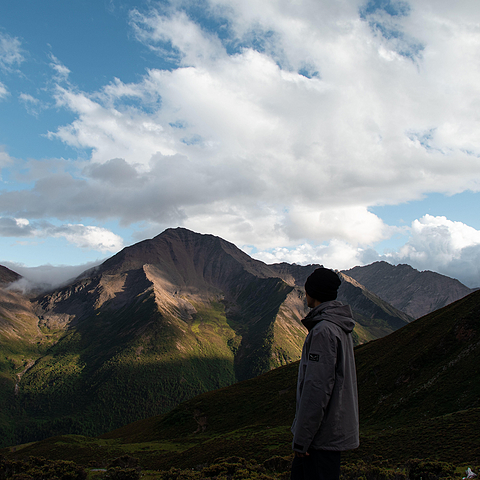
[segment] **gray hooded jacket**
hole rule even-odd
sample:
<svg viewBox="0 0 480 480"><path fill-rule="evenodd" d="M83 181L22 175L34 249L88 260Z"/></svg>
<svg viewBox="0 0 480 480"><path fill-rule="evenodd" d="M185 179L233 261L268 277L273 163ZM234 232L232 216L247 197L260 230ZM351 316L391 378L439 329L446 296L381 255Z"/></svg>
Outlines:
<svg viewBox="0 0 480 480"><path fill-rule="evenodd" d="M343 451L357 448L359 444L359 425L356 372L353 348L352 332L355 324L350 307L336 300L322 303L313 309L302 322L309 331L304 343L298 374L296 406L296 415L291 429L294 436L293 443L293 450L304 453L310 448L326 450Z"/></svg>

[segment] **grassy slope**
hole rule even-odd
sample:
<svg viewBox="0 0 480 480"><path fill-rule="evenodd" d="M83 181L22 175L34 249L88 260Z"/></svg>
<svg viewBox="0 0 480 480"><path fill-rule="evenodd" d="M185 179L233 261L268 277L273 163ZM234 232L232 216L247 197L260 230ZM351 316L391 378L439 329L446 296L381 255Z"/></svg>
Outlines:
<svg viewBox="0 0 480 480"><path fill-rule="evenodd" d="M58 339L58 331L44 331L37 326L38 320L31 310L29 301L13 292L8 292L0 288L0 432L1 443L7 444L15 439L12 417L17 414L16 408L16 386L25 373L46 351Z"/></svg>
<svg viewBox="0 0 480 480"><path fill-rule="evenodd" d="M38 455L53 459L70 459L80 463L87 463L92 460L101 462L126 453L140 459L142 465L147 469L191 468L200 464L210 463L221 457L238 456L263 461L273 456L286 456L291 453L289 428L294 412L294 389L279 390L287 381L294 384L296 375L296 363L275 370L256 379L243 382L217 391L200 395L178 407L168 415L143 420L114 431L100 438L89 438L77 436L65 436L48 439L17 450L16 456ZM399 428L366 428L362 424L361 435L361 447L355 451L347 453L345 458L346 462L361 459L366 461L375 456L380 456L393 462L403 463L410 458L433 458L458 464L474 462L480 454L480 435L477 428L480 417L479 408L429 419ZM193 415L197 410L208 417L207 431L195 434L198 425Z"/></svg>
<svg viewBox="0 0 480 480"><path fill-rule="evenodd" d="M386 339L381 339L359 347L357 353L358 382L364 400L361 406L361 413L365 422L371 424L386 421L402 424L408 424L412 422L465 409L480 407L480 383L476 379L480 378L480 366L478 359L480 348L480 291L472 294L426 316L393 333Z"/></svg>

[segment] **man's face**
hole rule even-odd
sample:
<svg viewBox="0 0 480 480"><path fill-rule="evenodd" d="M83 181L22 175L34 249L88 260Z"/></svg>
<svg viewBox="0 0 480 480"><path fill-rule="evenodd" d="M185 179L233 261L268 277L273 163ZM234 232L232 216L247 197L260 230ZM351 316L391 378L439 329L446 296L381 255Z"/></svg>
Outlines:
<svg viewBox="0 0 480 480"><path fill-rule="evenodd" d="M307 301L307 304L309 308L313 308L319 304L321 302L319 302L315 299L314 299L308 295L309 294L305 292Z"/></svg>

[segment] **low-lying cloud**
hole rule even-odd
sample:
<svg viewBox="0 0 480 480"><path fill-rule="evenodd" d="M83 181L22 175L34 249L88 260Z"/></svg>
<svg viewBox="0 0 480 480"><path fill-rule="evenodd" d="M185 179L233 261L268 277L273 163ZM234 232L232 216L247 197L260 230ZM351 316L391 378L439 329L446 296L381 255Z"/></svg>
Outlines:
<svg viewBox="0 0 480 480"><path fill-rule="evenodd" d="M47 291L64 286L72 281L86 271L95 267L104 261L98 260L96 261L74 266L68 265L41 265L37 267L30 267L14 262L2 262L2 265L19 274L23 277L10 284L7 289L16 290L25 293L43 291Z"/></svg>

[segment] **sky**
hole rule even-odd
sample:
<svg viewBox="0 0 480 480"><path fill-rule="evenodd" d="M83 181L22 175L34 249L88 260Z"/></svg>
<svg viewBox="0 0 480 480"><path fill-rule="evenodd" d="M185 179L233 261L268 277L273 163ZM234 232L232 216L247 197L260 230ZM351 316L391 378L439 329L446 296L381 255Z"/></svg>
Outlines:
<svg viewBox="0 0 480 480"><path fill-rule="evenodd" d="M222 237L263 262L316 263L341 270L381 260L455 277L469 287L480 287L480 7L475 0L234 0L174 0L170 1L96 0L20 0L2 3L0 19L0 263L32 280L54 284L65 280L128 246L175 226Z"/></svg>

